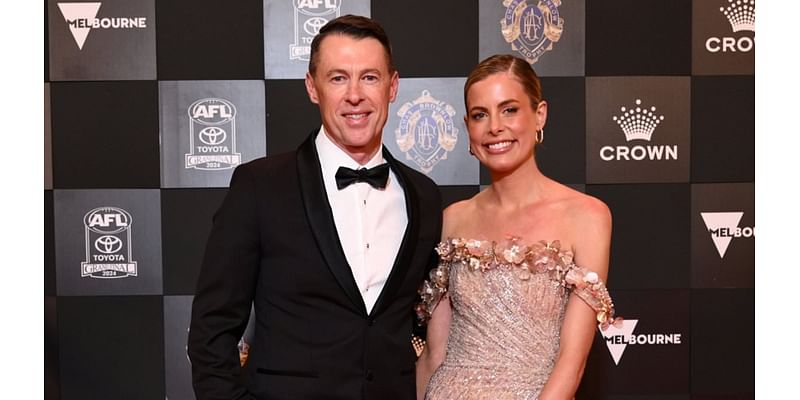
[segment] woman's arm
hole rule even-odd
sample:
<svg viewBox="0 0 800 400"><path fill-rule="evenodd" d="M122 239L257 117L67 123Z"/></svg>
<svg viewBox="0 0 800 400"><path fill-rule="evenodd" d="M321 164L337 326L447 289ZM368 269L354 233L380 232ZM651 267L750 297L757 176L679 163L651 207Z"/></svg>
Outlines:
<svg viewBox="0 0 800 400"><path fill-rule="evenodd" d="M416 376L417 398L419 400L423 399L429 381L434 372L444 359L452 312L450 304L449 297L444 296L434 310L427 327L426 343L425 347L416 364Z"/></svg>
<svg viewBox="0 0 800 400"><path fill-rule="evenodd" d="M581 380L587 359L598 324L596 311L574 293L568 299L564 322L561 328L559 353L553 370L540 395L540 400L565 399L573 399ZM574 221L573 247L575 255L575 264L598 274L599 278L605 282L607 277L610 251L611 227L611 216L607 206L598 200L592 199L581 207L581 211L574 214L578 217Z"/></svg>
<svg viewBox="0 0 800 400"><path fill-rule="evenodd" d="M416 376L417 400L423 400L431 376L443 361L446 353L446 348L452 316L452 310L449 295L445 293L433 310L427 323L426 345L416 364ZM446 240L453 234L463 210L468 201L461 201L450 205L443 212L442 241Z"/></svg>

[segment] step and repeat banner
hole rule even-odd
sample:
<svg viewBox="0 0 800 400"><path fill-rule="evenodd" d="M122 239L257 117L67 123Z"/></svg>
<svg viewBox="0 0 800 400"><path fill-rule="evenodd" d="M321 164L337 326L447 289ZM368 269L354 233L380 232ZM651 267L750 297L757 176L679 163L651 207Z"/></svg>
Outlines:
<svg viewBox="0 0 800 400"><path fill-rule="evenodd" d="M308 100L303 83L312 38L328 20L349 13L371 16L383 25L390 37L401 78L397 101L391 105L383 141L395 157L432 178L440 187L446 204L472 196L491 181L469 151L464 119L463 84L471 68L488 55L507 52L527 59L539 73L550 111L544 144L536 151L541 169L549 176L603 200L612 210L614 224L609 286L624 325L596 334L578 399L750 399L754 397L754 95L755 0L504 0L378 1L356 0L105 0L94 2L47 0L45 12L45 386L47 399L193 399L186 348L191 302L212 215L222 201L233 169L244 162L294 149L320 122L317 107ZM247 352L247 333L239 346Z"/></svg>

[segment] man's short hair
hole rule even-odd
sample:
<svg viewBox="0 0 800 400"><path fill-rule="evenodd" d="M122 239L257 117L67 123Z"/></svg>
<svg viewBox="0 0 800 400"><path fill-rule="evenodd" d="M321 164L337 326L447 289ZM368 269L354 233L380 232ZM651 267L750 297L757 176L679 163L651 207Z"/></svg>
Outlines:
<svg viewBox="0 0 800 400"><path fill-rule="evenodd" d="M387 64L391 73L395 70L392 55L391 46L389 39L384 30L377 22L367 17L352 15L349 14L341 16L330 21L322 27L311 43L310 58L308 70L312 76L316 71L319 48L324 38L332 34L339 34L348 36L356 39L373 38L380 42L384 49L387 60Z"/></svg>

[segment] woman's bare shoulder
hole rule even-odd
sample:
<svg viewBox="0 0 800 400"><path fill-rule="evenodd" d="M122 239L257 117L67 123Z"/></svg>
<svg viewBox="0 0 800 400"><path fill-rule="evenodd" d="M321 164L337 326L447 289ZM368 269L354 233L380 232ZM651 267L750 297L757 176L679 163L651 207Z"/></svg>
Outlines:
<svg viewBox="0 0 800 400"><path fill-rule="evenodd" d="M569 215L576 217L587 222L602 222L606 220L610 221L611 215L609 207L601 200L593 196L581 192L566 186L562 185L563 189L560 198L563 210Z"/></svg>
<svg viewBox="0 0 800 400"><path fill-rule="evenodd" d="M442 238L454 236L457 232L461 232L466 225L470 223L470 218L473 217L476 209L476 202L475 197L455 202L448 206L443 212L443 221Z"/></svg>

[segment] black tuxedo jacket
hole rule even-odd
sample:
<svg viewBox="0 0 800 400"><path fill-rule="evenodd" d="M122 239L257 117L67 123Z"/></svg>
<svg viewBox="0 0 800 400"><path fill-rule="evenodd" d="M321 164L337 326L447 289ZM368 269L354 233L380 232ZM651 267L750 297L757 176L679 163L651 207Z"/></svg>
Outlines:
<svg viewBox="0 0 800 400"><path fill-rule="evenodd" d="M410 343L417 289L436 260L434 248L441 235L441 198L437 186L428 178L397 161L384 149L384 155L405 191L408 222L401 246L387 281L372 311L368 314L340 244L323 183L313 134L294 152L259 159L240 166L234 171L228 194L214 217L194 300L188 346L197 400L268 399L415 399L415 354ZM255 330L245 371L240 371L237 344L248 322L252 304L255 315Z"/></svg>

